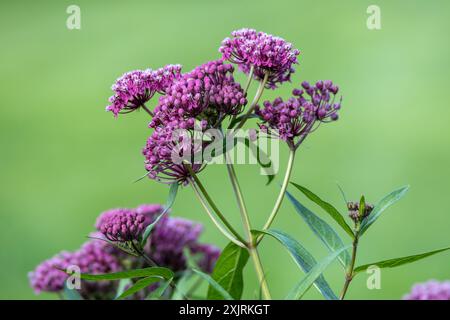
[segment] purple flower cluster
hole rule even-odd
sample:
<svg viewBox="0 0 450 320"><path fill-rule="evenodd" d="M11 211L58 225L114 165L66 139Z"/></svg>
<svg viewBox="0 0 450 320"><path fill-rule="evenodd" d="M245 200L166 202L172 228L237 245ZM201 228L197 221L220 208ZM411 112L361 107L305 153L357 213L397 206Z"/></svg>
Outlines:
<svg viewBox="0 0 450 320"><path fill-rule="evenodd" d="M127 241L138 240L146 226L145 224L146 218L142 215L133 210L125 209L113 209L101 215L101 223L98 223L99 231L103 233L106 238L111 241L125 242Z"/></svg>
<svg viewBox="0 0 450 320"><path fill-rule="evenodd" d="M267 87L274 89L277 85L290 80L291 74L295 72L293 65L298 63L297 57L301 52L293 47L292 44L287 42L283 38L278 37L251 29L245 28L232 32L232 38L227 38L223 40L222 45L219 50L223 54L223 58L239 65L239 69L248 74L253 66L254 70L254 77L260 80L264 79L266 73L268 73Z"/></svg>
<svg viewBox="0 0 450 320"><path fill-rule="evenodd" d="M234 116L240 113L247 100L240 84L234 81L233 74L234 69L232 65L226 64L221 60L214 60L197 67L173 81L171 85L167 87L165 95L160 97L159 102L154 111L154 116L149 126L155 129L153 133L148 139L143 151L145 158L145 165L149 177L158 181L165 180L171 182L186 183L190 173L181 161L175 161L174 157L178 159L184 159L183 156L189 156L188 161L191 165L194 172L198 172L203 168L202 164L196 163L189 157L198 152L204 147L204 142L196 143L190 134L181 130L204 129L217 127L226 116Z"/></svg>
<svg viewBox="0 0 450 320"><path fill-rule="evenodd" d="M119 113L126 113L131 112L141 107L153 97L156 92L163 93L172 82L180 76L181 69L181 65L168 65L157 70L145 69L147 70L137 70L125 73L124 75L117 79L112 88L115 94L109 98L110 104L106 108L107 111L111 111L117 117Z"/></svg>
<svg viewBox="0 0 450 320"><path fill-rule="evenodd" d="M58 292L63 290L65 282L68 277L67 274L59 269L66 269L72 266L78 267L82 273L97 274L115 272L120 271L122 268L119 260L112 254L110 249L106 243L95 240L87 241L78 251L70 252L64 251L38 265L34 271L29 273L30 284L36 293L47 292ZM90 282L82 281L81 285L80 294L86 299L95 299L110 298L114 291L116 284L115 282Z"/></svg>
<svg viewBox="0 0 450 320"><path fill-rule="evenodd" d="M232 65L228 64L224 64L222 60L214 60L206 63L185 74L178 80L173 82L168 89L166 94L160 98L158 105L155 109L155 114L149 126L155 128L162 125L183 129L193 129L196 121L200 121L202 129L217 124L219 120L228 115L237 115L247 102L246 98L240 85L234 81L233 74L234 69Z"/></svg>
<svg viewBox="0 0 450 320"><path fill-rule="evenodd" d="M197 173L205 166L201 163L196 163L192 161L191 156L201 151L202 145L195 142L187 132L170 127L158 126L148 139L145 147L142 152L145 157L145 167L148 172L149 178L159 181L165 181L170 183L174 182L186 184L188 179L191 175L183 160L188 160L193 171Z"/></svg>
<svg viewBox="0 0 450 320"><path fill-rule="evenodd" d="M190 249L191 245L196 245L203 228L202 225L192 222L192 221L180 218L170 218L156 228L151 236L149 244L146 249L150 257L159 265L170 266L172 270L178 271L186 268L186 258L184 252L185 249Z"/></svg>
<svg viewBox="0 0 450 320"><path fill-rule="evenodd" d="M103 212L97 219L95 226L102 233L96 232L91 235L92 240L88 241L78 250L74 252L64 251L38 265L34 271L29 273L30 284L36 293L47 292L61 292L68 275L62 271L72 266L80 268L81 273L100 274L126 270L125 266L148 266L139 257L129 256L111 244L101 240L120 241L136 240L141 236L141 232L163 212L163 207L158 204L145 204L133 209L114 209ZM144 248L144 252L160 266L176 271L186 270L187 266L186 250L198 258L199 267L206 272L211 272L220 253L220 249L212 245L200 243L199 238L203 229L202 225L186 219L171 217L164 215L156 224ZM84 299L109 299L114 297L117 287L117 282L94 282L82 280L80 293ZM141 297L137 294L135 298Z"/></svg>
<svg viewBox="0 0 450 320"><path fill-rule="evenodd" d="M431 280L424 283L417 284L412 288L411 292L403 297L404 300L450 300L450 281L446 281L440 282L435 280Z"/></svg>
<svg viewBox="0 0 450 320"><path fill-rule="evenodd" d="M190 246L190 250L193 255L199 255L200 259L197 262L198 266L204 271L208 273L212 273L216 262L219 257L221 252L220 249L213 245L207 244L194 243Z"/></svg>
<svg viewBox="0 0 450 320"><path fill-rule="evenodd" d="M262 108L258 106L255 111L262 121L260 128L266 131L270 130L272 134L287 142L291 147L296 148L310 132L314 131L314 124L317 122L321 123L334 121L338 119L338 111L341 107L341 101L335 103L335 99L339 89L333 82L328 80L324 81L318 81L314 86L306 82L302 82L302 89L293 89L294 96L285 101L280 97L276 98L273 102L265 101ZM299 137L298 141L294 140Z"/></svg>

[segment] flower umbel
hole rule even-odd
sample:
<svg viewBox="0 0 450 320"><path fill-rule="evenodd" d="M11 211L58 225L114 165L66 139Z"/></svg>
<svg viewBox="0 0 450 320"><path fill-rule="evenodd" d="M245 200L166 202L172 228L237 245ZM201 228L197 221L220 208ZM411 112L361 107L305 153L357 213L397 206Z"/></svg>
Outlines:
<svg viewBox="0 0 450 320"><path fill-rule="evenodd" d="M106 110L113 112L114 116L117 117L119 113L128 113L136 110L141 107L145 107L145 103L147 102L158 92L163 94L167 88L174 80L180 76L181 69L181 65L168 65L155 71L151 69L130 71L126 73L118 79L112 87L115 94L109 98L111 104L106 107Z"/></svg>
<svg viewBox="0 0 450 320"><path fill-rule="evenodd" d="M318 81L315 85L311 85L307 82L302 82L302 89L293 89L293 96L286 101L279 97L272 102L268 101L263 102L263 107L256 107L256 113L262 121L260 128L265 131L271 132L274 135L287 142L291 148L296 149L306 137L310 133L316 129L315 124L330 122L338 119L338 111L341 107L341 101L335 103L336 95L340 89L332 83L332 81L326 81Z"/></svg>
<svg viewBox="0 0 450 320"><path fill-rule="evenodd" d="M101 223L98 224L99 229L108 240L116 242L124 242L138 240L140 239L141 235L145 228L145 223L146 219L144 215L140 214L133 210L127 209L114 209L102 214Z"/></svg>
<svg viewBox="0 0 450 320"><path fill-rule="evenodd" d="M150 124L150 127L167 126L185 129L193 129L196 122L199 121L203 130L209 127L216 127L227 116L238 114L247 101L240 85L234 81L233 74L234 67L229 64L225 64L220 60L214 60L206 63L185 74L179 79L175 81L168 87L166 95L161 97L155 111L155 116Z"/></svg>
<svg viewBox="0 0 450 320"><path fill-rule="evenodd" d="M277 87L277 85L290 80L291 74L295 72L293 65L298 63L297 57L301 52L294 48L291 43L287 42L283 39L263 32L257 32L256 30L245 28L232 32L232 38L227 38L223 40L222 45L219 50L223 54L223 58L239 65L239 68L248 75L253 66L254 73L254 77L259 80L263 79L266 73L268 73L267 87L273 89Z"/></svg>
<svg viewBox="0 0 450 320"><path fill-rule="evenodd" d="M168 126L158 126L149 138L142 152L145 157L145 167L148 172L148 177L155 180L170 183L174 182L186 184L188 179L191 175L190 171L187 167L187 165L191 166L193 172L197 173L201 171L204 166L201 162L197 163L192 158L192 156L202 150L202 143L198 143L194 141L190 134L183 130L178 130ZM189 161L189 164L185 164L183 160Z"/></svg>

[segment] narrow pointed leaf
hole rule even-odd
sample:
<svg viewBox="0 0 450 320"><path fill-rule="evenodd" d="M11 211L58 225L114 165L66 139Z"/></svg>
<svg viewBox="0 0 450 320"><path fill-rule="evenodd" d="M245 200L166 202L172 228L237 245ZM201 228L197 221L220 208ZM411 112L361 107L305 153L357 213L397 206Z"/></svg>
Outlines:
<svg viewBox="0 0 450 320"><path fill-rule="evenodd" d="M364 217L366 205L365 201L365 197L363 195L360 199L359 208L359 216L361 220L361 217Z"/></svg>
<svg viewBox="0 0 450 320"><path fill-rule="evenodd" d="M298 213L308 225L312 230L327 247L331 252L333 252L344 247L344 243L339 236L332 227L327 224L327 223L305 207L288 192L286 192L287 197L291 202ZM349 265L350 261L350 254L346 251L342 251L341 255L339 256L339 260L344 268L345 269Z"/></svg>
<svg viewBox="0 0 450 320"><path fill-rule="evenodd" d="M80 276L81 279L94 281L107 280L115 280L133 278L140 278L152 276L159 276L165 279L170 279L174 276L173 272L169 269L161 267L148 267L150 268L137 269L119 272L104 274L91 274L81 273ZM69 274L72 273L61 270Z"/></svg>
<svg viewBox="0 0 450 320"><path fill-rule="evenodd" d="M188 269L184 271L182 276L181 276L177 282L176 286L172 295L171 300L183 300L187 295L189 290L188 285L189 285L189 281L192 277L193 275L192 271Z"/></svg>
<svg viewBox="0 0 450 320"><path fill-rule="evenodd" d="M304 194L306 197L318 205L330 215L342 228L345 231L354 239L354 235L352 229L346 222L344 218L338 210L333 206L329 203L324 201L318 196L311 191L306 188L295 183L291 182L291 184ZM342 190L341 191L345 200L345 196Z"/></svg>
<svg viewBox="0 0 450 320"><path fill-rule="evenodd" d="M151 276L144 278L140 279L129 288L122 293L118 298L117 296L117 300L119 300L123 299L140 291L146 288L150 285L157 282L162 280L164 278L162 278L158 276Z"/></svg>
<svg viewBox="0 0 450 320"><path fill-rule="evenodd" d="M383 198L378 203L374 208L369 216L365 218L361 224L360 230L359 234L361 235L366 232L369 227L375 222L382 212L399 200L405 195L409 188L409 186L405 186L401 188L396 190L395 190Z"/></svg>
<svg viewBox="0 0 450 320"><path fill-rule="evenodd" d="M317 263L313 256L295 239L289 235L281 231L275 230L269 230L264 232L279 241L289 252L291 256L299 267L303 270L304 273L308 273ZM313 284L320 293L328 300L337 300L338 298L334 293L329 285L325 279L323 275L319 275Z"/></svg>
<svg viewBox="0 0 450 320"><path fill-rule="evenodd" d="M169 195L163 212L156 218L154 222L147 226L144 232L142 237L141 244L143 246L145 246L146 242L152 231L154 227L159 221L170 209L173 205L174 204L178 189L178 183L172 183L169 190Z"/></svg>
<svg viewBox="0 0 450 320"><path fill-rule="evenodd" d="M132 284L131 280L129 279L121 279L119 282L119 284L116 293L115 299L116 299L120 296L121 296L128 286Z"/></svg>
<svg viewBox="0 0 450 320"><path fill-rule="evenodd" d="M241 298L243 290L243 270L248 260L249 255L246 249L240 247L233 243L229 243L222 252L216 263L215 267L212 274L212 278L231 295L234 299L238 300ZM211 284L209 287L207 296L208 300L222 299L223 295Z"/></svg>
<svg viewBox="0 0 450 320"><path fill-rule="evenodd" d="M355 268L354 272L357 273L362 272L369 268L369 267L374 265L380 268L392 268L411 263L420 260L438 253L443 252L450 249L450 247L446 247L448 248L444 248L424 253L403 257L386 260L360 266Z"/></svg>
<svg viewBox="0 0 450 320"><path fill-rule="evenodd" d="M301 298L308 290L313 284L316 280L326 269L339 255L351 246L347 246L336 251L332 253L324 259L315 265L287 296L286 299L289 300L296 300Z"/></svg>
<svg viewBox="0 0 450 320"><path fill-rule="evenodd" d="M202 278L206 281L220 294L223 299L228 300L234 300L233 298L228 291L224 289L219 283L215 281L212 277L205 273L196 269L193 269L192 271L199 275Z"/></svg>
<svg viewBox="0 0 450 320"><path fill-rule="evenodd" d="M349 201L348 201L345 193L342 187L337 183L336 183L338 188L340 191L342 197L346 206L347 206L347 205Z"/></svg>
<svg viewBox="0 0 450 320"><path fill-rule="evenodd" d="M165 280L167 281L162 281L158 288L151 292L150 293L147 297L147 299L153 300L158 299L162 296L163 296L166 291L170 285L173 280Z"/></svg>

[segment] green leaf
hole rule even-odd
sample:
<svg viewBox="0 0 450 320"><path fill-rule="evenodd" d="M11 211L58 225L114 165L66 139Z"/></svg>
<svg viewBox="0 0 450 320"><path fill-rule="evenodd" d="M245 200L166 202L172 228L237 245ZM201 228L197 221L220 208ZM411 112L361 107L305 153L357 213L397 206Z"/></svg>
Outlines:
<svg viewBox="0 0 450 320"><path fill-rule="evenodd" d="M216 291L226 300L234 300L230 293L225 290L219 283L215 281L212 277L205 273L196 269L191 270L194 272L210 284L214 289Z"/></svg>
<svg viewBox="0 0 450 320"><path fill-rule="evenodd" d="M354 239L354 235L352 229L346 222L343 216L339 212L336 208L329 203L324 201L319 197L315 194L306 188L295 183L291 182L291 184L304 194L305 196L318 205L330 215L342 228L345 231ZM345 199L345 197L342 188L341 191Z"/></svg>
<svg viewBox="0 0 450 320"><path fill-rule="evenodd" d="M301 281L294 288L288 295L285 299L292 300L296 300L301 298L308 290L313 284L316 280L326 269L341 253L348 249L350 245L336 251L332 253L313 267Z"/></svg>
<svg viewBox="0 0 450 320"><path fill-rule="evenodd" d="M291 256L299 267L307 274L317 263L313 256L296 240L289 235L281 231L273 230L269 230L264 232L279 241L289 252ZM322 274L315 280L314 285L321 294L328 300L337 300L338 298L334 293Z"/></svg>
<svg viewBox="0 0 450 320"><path fill-rule="evenodd" d="M338 189L339 189L344 202L346 206L347 206L347 205L349 201L348 201L345 193L342 187L337 183L336 182Z"/></svg>
<svg viewBox="0 0 450 320"><path fill-rule="evenodd" d="M252 151L253 155L257 157L256 158L257 162L266 174L268 180L265 185L269 185L274 179L276 174L271 174L272 162L269 156L263 151L262 151L256 143L251 143L249 139L250 138L244 138L244 143L248 149Z"/></svg>
<svg viewBox="0 0 450 320"><path fill-rule="evenodd" d="M170 187L169 192L168 199L163 212L156 218L154 222L147 226L144 232L142 237L141 244L142 248L146 244L147 240L151 233L154 227L159 221L173 205L174 204L178 189L178 183L172 183Z"/></svg>
<svg viewBox="0 0 450 320"><path fill-rule="evenodd" d="M166 291L170 285L172 281L172 278L171 280L161 281L161 282L160 286L153 291L148 294L147 299L149 299L153 300L158 299L162 296L163 296Z"/></svg>
<svg viewBox="0 0 450 320"><path fill-rule="evenodd" d="M364 217L366 208L365 198L363 195L360 199L359 208L359 218Z"/></svg>
<svg viewBox="0 0 450 320"><path fill-rule="evenodd" d="M160 267L151 267L147 268L130 270L119 272L104 274L91 274L81 273L80 276L81 279L94 281L107 280L113 280L133 278L139 278L153 276L158 276L165 279L169 279L173 278L174 274L171 270L166 268ZM69 274L72 274L64 270L61 270Z"/></svg>
<svg viewBox="0 0 450 320"><path fill-rule="evenodd" d="M84 300L76 289L69 289L67 286L67 282L65 282L64 285L64 295L65 299L70 300Z"/></svg>
<svg viewBox="0 0 450 320"><path fill-rule="evenodd" d="M117 300L119 300L123 299L140 291L146 288L150 285L159 281L163 279L162 277L158 276L152 276L140 279L129 288L122 293L118 298L117 296Z"/></svg>
<svg viewBox="0 0 450 320"><path fill-rule="evenodd" d="M305 207L288 192L286 192L287 197L291 202L296 210L312 230L327 247L331 252L333 252L343 247L344 247L344 243L334 229L330 226L323 220L317 216L315 214ZM344 268L344 269L349 265L350 261L350 256L347 251L343 251L339 257L339 260Z"/></svg>
<svg viewBox="0 0 450 320"><path fill-rule="evenodd" d="M409 188L409 186L405 186L401 188L396 190L395 190L389 194L379 201L372 211L371 214L362 221L359 233L361 235L373 224L385 209L392 205L399 200L405 195Z"/></svg>
<svg viewBox="0 0 450 320"><path fill-rule="evenodd" d="M446 247L448 248L444 248L424 253L409 256L381 261L368 264L357 267L354 271L356 273L362 272L369 268L369 267L374 265L380 268L392 268L411 263L425 258L433 255L450 249L450 247Z"/></svg>
<svg viewBox="0 0 450 320"><path fill-rule="evenodd" d="M233 243L229 243L222 252L216 263L215 267L212 274L212 278L231 295L234 299L238 300L241 298L243 289L243 270L248 260L249 255L246 249L240 247ZM221 299L223 295L217 290L214 285L209 286L207 297L208 300Z"/></svg>
<svg viewBox="0 0 450 320"><path fill-rule="evenodd" d="M177 284L172 295L171 300L182 300L186 297L189 290L188 286L193 274L192 274L191 270L185 270L182 275L177 282Z"/></svg>
<svg viewBox="0 0 450 320"><path fill-rule="evenodd" d="M115 297L115 299L116 299L123 294L127 286L131 285L132 283L130 279L121 279L119 282Z"/></svg>

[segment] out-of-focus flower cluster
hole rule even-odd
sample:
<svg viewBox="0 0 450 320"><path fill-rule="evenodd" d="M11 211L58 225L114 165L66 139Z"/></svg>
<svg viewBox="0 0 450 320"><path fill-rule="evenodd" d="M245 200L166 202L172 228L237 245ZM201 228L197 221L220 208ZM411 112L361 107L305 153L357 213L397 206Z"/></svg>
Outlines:
<svg viewBox="0 0 450 320"><path fill-rule="evenodd" d="M73 267L77 267L81 273L99 274L120 271L122 268L120 261L113 253L113 248L105 242L95 240L91 240L82 245L80 249L73 252L64 251L41 263L34 271L29 273L30 284L36 293L47 292L59 292L63 290L65 282L68 276L63 270ZM81 296L86 299L109 299L113 297L117 284L116 282L108 282L104 281L98 282L83 282L80 291Z"/></svg>
<svg viewBox="0 0 450 320"><path fill-rule="evenodd" d="M79 268L80 272L94 274L108 273L126 270L131 267L146 267L151 266L144 259L126 254L111 243L137 240L148 225L155 221L163 211L163 207L158 204L149 204L140 206L134 209L113 209L102 213L97 219L95 226L98 232L91 234L92 239L83 244L80 249L73 252L64 251L38 265L35 270L29 273L30 284L36 293L47 292L60 292L64 289L64 285L68 275L63 271L74 266ZM210 273L220 253L219 249L212 245L200 243L199 238L203 229L202 225L189 220L163 215L156 224L144 247L144 253L160 266L169 268L174 271L181 271L187 269L187 261L186 252L190 252L193 257L204 271ZM93 282L81 280L81 288L78 293L85 299L110 299L115 296L117 288L117 281L108 281ZM135 298L142 297L137 294Z"/></svg>
<svg viewBox="0 0 450 320"><path fill-rule="evenodd" d="M303 140L307 135L315 129L314 124L335 121L339 118L337 113L341 107L341 100L336 101L336 96L339 90L338 86L334 85L332 81L327 80L325 81L318 81L314 86L306 82L302 82L302 89L293 89L293 96L286 101L279 97L272 101L264 101L263 107L257 106L256 113L262 121L260 128L265 131L269 131L274 135L287 142L291 147L296 148Z"/></svg>
<svg viewBox="0 0 450 320"><path fill-rule="evenodd" d="M245 28L232 32L232 37L224 39L219 50L223 55L223 58L239 65L239 68L248 75L253 66L254 73L254 77L259 80L264 79L266 73L268 74L267 87L274 89L277 85L290 80L291 74L295 72L293 65L298 63L297 57L301 52L293 47L292 44L279 37L278 37L251 29Z"/></svg>
<svg viewBox="0 0 450 320"><path fill-rule="evenodd" d="M405 300L450 300L450 281L444 281L440 282L435 280L430 280L430 281L414 285L410 293L409 293L402 298Z"/></svg>

